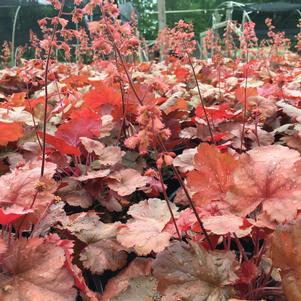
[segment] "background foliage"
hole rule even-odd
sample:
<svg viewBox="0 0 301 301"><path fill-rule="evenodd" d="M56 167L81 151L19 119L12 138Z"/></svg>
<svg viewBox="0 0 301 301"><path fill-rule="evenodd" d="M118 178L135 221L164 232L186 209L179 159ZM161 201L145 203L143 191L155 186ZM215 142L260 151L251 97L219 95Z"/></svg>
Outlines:
<svg viewBox="0 0 301 301"><path fill-rule="evenodd" d="M17 24L16 39L16 45L24 45L29 43L29 30L31 29L35 32L40 31L36 21L42 18L54 16L55 12L50 6L42 6L33 4L29 7L24 7L21 9ZM138 13L139 19L139 29L142 36L147 40L153 40L156 38L158 29L157 14L157 1L143 0L133 0L132 2ZM205 31L211 26L212 11L203 12L171 14L167 14L167 26L172 27L180 18L187 22L192 22L194 25L196 37L199 37L199 33ZM166 10L213 9L225 1L221 0L166 0ZM15 8L1 7L1 5L8 3L8 0L0 0L0 46L5 41L11 41L12 26L15 10ZM296 28L296 24L295 19L289 18L282 19L275 23L276 26L280 31L284 25ZM275 17L271 15L264 15L260 20L256 20L256 24L260 29L264 27L264 19L267 17ZM263 3L267 1L261 0L251 1L245 0L240 0L241 3ZM285 2L292 3L299 3L299 0L291 0ZM9 0L10 5L14 4L14 0Z"/></svg>

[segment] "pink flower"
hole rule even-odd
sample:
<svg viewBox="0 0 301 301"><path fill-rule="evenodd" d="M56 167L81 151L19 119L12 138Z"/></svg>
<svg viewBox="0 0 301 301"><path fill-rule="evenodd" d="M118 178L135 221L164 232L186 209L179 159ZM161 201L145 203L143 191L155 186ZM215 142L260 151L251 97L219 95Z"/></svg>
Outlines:
<svg viewBox="0 0 301 301"><path fill-rule="evenodd" d="M139 143L139 138L136 136L132 136L128 138L127 138L124 143L126 147L130 148L131 149L135 149Z"/></svg>

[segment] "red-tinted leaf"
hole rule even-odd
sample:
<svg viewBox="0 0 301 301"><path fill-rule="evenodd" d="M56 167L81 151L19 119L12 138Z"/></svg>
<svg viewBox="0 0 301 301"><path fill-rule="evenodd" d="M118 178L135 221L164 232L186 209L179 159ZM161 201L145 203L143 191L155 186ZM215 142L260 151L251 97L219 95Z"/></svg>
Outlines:
<svg viewBox="0 0 301 301"><path fill-rule="evenodd" d="M80 142L80 137L97 138L100 136L100 132L101 122L100 116L96 113L88 109L84 109L74 113L72 116L70 121L66 123L61 125L58 129L56 133L56 137L62 139L70 145L77 146Z"/></svg>
<svg viewBox="0 0 301 301"><path fill-rule="evenodd" d="M215 121L219 120L221 121L225 119L230 119L234 117L235 115L231 110L227 104L221 104L223 105L208 107L206 107L206 112L211 120ZM205 117L204 111L202 107L200 106L196 109L195 113L197 117L204 119Z"/></svg>
<svg viewBox="0 0 301 301"><path fill-rule="evenodd" d="M80 152L78 148L65 142L66 141L58 137L50 135L46 133L46 143L51 145L62 154L67 154L71 155L80 156ZM40 138L43 138L43 133L39 131L37 132Z"/></svg>
<svg viewBox="0 0 301 301"><path fill-rule="evenodd" d="M180 233L185 233L191 230L192 226L197 223L197 220L195 215L192 210L193 209L188 208L180 212L178 218L176 219L176 223ZM170 221L165 228L165 231L167 231L173 235L175 237L177 237L177 233L174 225L172 221Z"/></svg>
<svg viewBox="0 0 301 301"><path fill-rule="evenodd" d="M33 211L29 209L27 210L25 210L21 207L17 206L13 206L6 209L2 208L0 208L0 224L2 225L6 225L16 220L22 216L27 215L25 214L29 213Z"/></svg>
<svg viewBox="0 0 301 301"><path fill-rule="evenodd" d="M28 214L25 221L33 223L38 221L40 216L46 208L56 197L52 194L56 189L56 184L52 179L56 169L56 165L48 162L45 165L45 171L43 179L40 177L41 167L41 162L38 161L34 162L29 162L24 166L14 170L10 173L0 177L0 205L6 209L11 208L21 208L25 210L32 210L33 212ZM20 209L16 214L20 214ZM27 223L23 223L24 228Z"/></svg>
<svg viewBox="0 0 301 301"><path fill-rule="evenodd" d="M105 105L118 106L121 104L121 96L119 92L116 91L118 90L113 89L107 85L101 83L97 85L97 87L84 95L84 100L86 105L91 109L97 111L99 111L101 106Z"/></svg>

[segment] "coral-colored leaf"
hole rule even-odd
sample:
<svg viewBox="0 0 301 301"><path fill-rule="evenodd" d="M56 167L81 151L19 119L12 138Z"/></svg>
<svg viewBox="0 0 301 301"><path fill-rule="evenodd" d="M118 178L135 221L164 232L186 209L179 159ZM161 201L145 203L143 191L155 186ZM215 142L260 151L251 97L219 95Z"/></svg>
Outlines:
<svg viewBox="0 0 301 301"><path fill-rule="evenodd" d="M171 236L170 232L163 231L166 225L169 221L171 217L166 202L159 199L149 199L131 206L128 213L133 216L133 219L129 220L126 225L120 229L116 239L124 246L128 248L134 248L134 249L138 255L148 255L151 251L158 252L163 250L169 243ZM175 205L171 204L174 215L178 216Z"/></svg>
<svg viewBox="0 0 301 301"><path fill-rule="evenodd" d="M14 170L10 173L0 177L0 205L6 209L16 206L25 210L32 210L33 212L28 214L26 218L27 221L33 223L37 222L40 216L48 205L53 201L55 197L53 193L56 189L56 184L52 178L56 169L56 165L48 162L45 165L45 171L43 179L40 176L41 162L36 161L34 162L29 162L24 166ZM20 214L21 210L16 213Z"/></svg>
<svg viewBox="0 0 301 301"><path fill-rule="evenodd" d="M95 214L80 213L82 214L76 214L69 216L69 220L64 226L64 228L69 230L74 235L87 244L80 254L80 258L85 268L90 269L92 273L101 274L106 270L110 270L115 271L123 267L127 261L127 255L126 248L121 246L115 239L120 223L106 224L101 222Z"/></svg>
<svg viewBox="0 0 301 301"><path fill-rule="evenodd" d="M257 96L258 94L257 88L250 87L244 88L246 87L240 87L236 89L235 93L237 100L243 104L245 102L245 98L247 101L249 97L253 96Z"/></svg>
<svg viewBox="0 0 301 301"><path fill-rule="evenodd" d="M294 219L301 208L301 165L300 154L296 151L280 145L265 146L258 147L250 151L239 160L239 165L234 174L234 181L230 191L227 196L227 201L232 207L232 211L238 213L243 216L245 216L255 210L258 205L262 204L262 211L272 223L274 221L281 223Z"/></svg>
<svg viewBox="0 0 301 301"><path fill-rule="evenodd" d="M149 258L137 258L131 262L129 266L119 274L108 282L101 300L106 301L117 300L122 301L155 301L158 294L156 288L157 282L151 274L151 266L153 259Z"/></svg>
<svg viewBox="0 0 301 301"><path fill-rule="evenodd" d="M164 112L167 114L171 113L177 110L181 110L186 111L188 110L188 105L186 100L182 98L178 98L180 99L175 99L174 103L173 103L168 106L167 105L165 102L164 106Z"/></svg>
<svg viewBox="0 0 301 301"><path fill-rule="evenodd" d="M261 113L261 116L266 117L264 118L270 117L277 112L277 107L274 100L270 98L265 98L261 96L257 95L259 96L250 96L248 99L248 105L253 109Z"/></svg>
<svg viewBox="0 0 301 301"><path fill-rule="evenodd" d="M60 189L59 188L58 194L62 199L64 201L68 203L69 205L74 206L79 206L83 208L87 208L91 206L93 202L92 198L82 186L79 182L74 179L78 179L77 178L71 179L73 178L66 178L63 183L65 186Z"/></svg>
<svg viewBox="0 0 301 301"><path fill-rule="evenodd" d="M234 233L239 237L246 236L250 233L252 229L252 225L244 218L233 215L227 214L229 215L225 214L224 215L210 216L205 216L203 219L204 227L209 231L217 235L224 235L228 233Z"/></svg>
<svg viewBox="0 0 301 301"><path fill-rule="evenodd" d="M10 142L16 141L23 136L23 130L22 126L18 123L14 122L15 123L8 123L0 122L0 133L1 131L0 140L0 146L4 146L8 144Z"/></svg>
<svg viewBox="0 0 301 301"><path fill-rule="evenodd" d="M72 277L65 268L65 253L63 248L51 243L45 241L41 238L33 238L28 240L21 238L11 243L7 251L3 256L0 277L0 299L4 301L39 301L43 300L48 301L75 301L76 297L76 291L73 287L74 282Z"/></svg>
<svg viewBox="0 0 301 301"><path fill-rule="evenodd" d="M238 279L235 273L237 269L237 264L235 260L235 256L232 252L212 251L208 252L204 249L196 244L189 245L183 242L175 242L168 247L162 252L158 254L153 264L154 275L159 282L158 289L163 295L162 301L176 300L199 301L214 300L225 301L234 295L231 285Z"/></svg>
<svg viewBox="0 0 301 301"><path fill-rule="evenodd" d="M301 221L299 220L294 224L278 227L273 235L271 251L273 265L281 269L280 271L282 280L282 283L286 297L288 301L292 301L301 300L301 259L298 255L301 251Z"/></svg>
<svg viewBox="0 0 301 301"><path fill-rule="evenodd" d="M67 221L67 217L66 213L64 209L65 203L61 201L60 201L49 206L43 217L39 222L40 223L36 224L32 233L32 237L35 237L46 236L50 231L53 226L64 223Z"/></svg>
<svg viewBox="0 0 301 301"><path fill-rule="evenodd" d="M1 238L0 241L0 255L6 252L7 248L7 245L4 239Z"/></svg>
<svg viewBox="0 0 301 301"><path fill-rule="evenodd" d="M232 174L237 165L237 162L234 157L227 153L221 153L216 146L211 146L207 144L202 144L198 147L198 151L194 158L194 165L196 170L190 171L187 176L187 181L188 185L194 193L193 198L197 205L201 206L203 201L206 200L223 199L225 196L232 182Z"/></svg>
<svg viewBox="0 0 301 301"><path fill-rule="evenodd" d="M64 228L68 230L79 239L87 244L101 240L111 238L116 236L118 228L121 222L111 223L102 223L97 215L93 212L84 212L68 216L69 220L67 224L63 224Z"/></svg>
<svg viewBox="0 0 301 301"><path fill-rule="evenodd" d="M173 162L174 166L176 166L180 168L178 169L182 172L192 171L194 168L193 164L194 160L194 157L197 152L197 148L194 148L190 149L185 149L182 154L177 156L174 160Z"/></svg>
<svg viewBox="0 0 301 301"><path fill-rule="evenodd" d="M72 179L74 179L78 181L82 182L93 179L102 178L103 178L109 175L110 171L110 169L103 169L105 170L88 171L86 175L82 175L77 177L72 177Z"/></svg>
<svg viewBox="0 0 301 301"><path fill-rule="evenodd" d="M97 85L97 87L84 95L84 99L85 103L90 109L94 110L99 111L100 107L104 105L119 106L121 103L121 95L114 89L113 89L107 85L101 83Z"/></svg>
<svg viewBox="0 0 301 301"><path fill-rule="evenodd" d="M97 153L102 152L105 147L105 145L99 141L97 140L92 139L85 137L81 137L80 140L81 142L84 146L88 153Z"/></svg>
<svg viewBox="0 0 301 301"><path fill-rule="evenodd" d="M129 195L136 191L137 188L141 188L145 186L148 182L148 177L142 176L141 176L139 172L133 169L124 169L111 173L109 177L111 179L108 184L109 188L117 192L120 196L124 196Z"/></svg>
<svg viewBox="0 0 301 301"><path fill-rule="evenodd" d="M125 154L125 152L121 151L120 147L115 146L111 146L105 147L101 142L84 137L83 136L80 140L87 150L90 153L94 152L98 157L98 158L97 162L102 165L114 165L118 163L122 158Z"/></svg>
<svg viewBox="0 0 301 301"><path fill-rule="evenodd" d="M82 262L84 267L88 269L95 274L102 274L106 270L115 271L125 266L127 262L127 253L123 247L114 239L103 239L93 243L91 243L87 246L83 250L80 255L80 259Z"/></svg>
<svg viewBox="0 0 301 301"><path fill-rule="evenodd" d="M27 93L25 92L18 92L20 93L16 93L12 94L10 98L9 97L9 102L11 105L16 107L19 106L19 107L24 105L25 100Z"/></svg>

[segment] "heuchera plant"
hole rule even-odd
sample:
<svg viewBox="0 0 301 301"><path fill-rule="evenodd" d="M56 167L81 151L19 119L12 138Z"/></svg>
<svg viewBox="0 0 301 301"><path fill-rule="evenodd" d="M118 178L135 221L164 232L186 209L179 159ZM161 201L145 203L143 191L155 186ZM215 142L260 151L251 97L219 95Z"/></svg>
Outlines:
<svg viewBox="0 0 301 301"><path fill-rule="evenodd" d="M0 249L0 301L72 301L81 300L126 301L285 300L294 301L301 300L301 263L300 259L301 211L301 58L289 49L289 42L283 33L276 32L271 19L267 19L268 32L267 41L258 41L254 23L229 22L221 39L211 29L205 38L204 55L212 54L211 59L198 60L195 56L196 44L192 25L180 20L173 28L167 28L160 32L154 48L161 52L162 61L139 62L140 43L135 26L137 22L121 23L118 6L111 0L74 1L74 9L68 10L64 0L50 0L58 16L39 20L42 39L38 39L39 33L30 33L36 56L33 60L20 60L22 66L0 69L0 222L1 226ZM6 66L10 47L6 44L1 55L1 66ZM64 55L65 63L58 62L57 53ZM300 51L300 33L295 48ZM101 16L89 21L95 12ZM82 26L84 19L88 21L88 26Z"/></svg>

